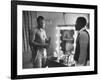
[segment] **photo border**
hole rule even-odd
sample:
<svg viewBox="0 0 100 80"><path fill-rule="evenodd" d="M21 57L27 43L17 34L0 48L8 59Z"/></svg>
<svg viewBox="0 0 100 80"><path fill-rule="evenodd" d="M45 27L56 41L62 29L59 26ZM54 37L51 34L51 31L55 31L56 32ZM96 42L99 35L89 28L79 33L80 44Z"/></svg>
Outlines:
<svg viewBox="0 0 100 80"><path fill-rule="evenodd" d="M11 78L14 79L18 79L33 78L37 78L48 77L52 77L65 76L69 76L84 75L97 74L97 5L86 5L76 4L72 4L56 3L41 2L27 1L11 1ZM42 6L57 7L70 8L74 8L89 9L93 9L94 11L94 28L95 26L94 31L94 54L95 52L94 59L94 71L90 71L78 72L74 72L64 73L66 72L62 73L57 73L41 74L36 74L22 75L18 75L17 72L17 64L18 66L17 61L17 5L29 5L33 6L31 5Z"/></svg>

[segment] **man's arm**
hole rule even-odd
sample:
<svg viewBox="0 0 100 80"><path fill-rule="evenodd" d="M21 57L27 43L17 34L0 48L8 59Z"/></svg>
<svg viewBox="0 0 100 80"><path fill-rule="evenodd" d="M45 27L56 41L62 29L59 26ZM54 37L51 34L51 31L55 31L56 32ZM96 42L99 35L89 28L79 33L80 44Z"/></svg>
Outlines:
<svg viewBox="0 0 100 80"><path fill-rule="evenodd" d="M87 53L88 41L88 34L85 32L81 32L80 35L80 42L79 40L80 46L80 53L78 61L79 65L84 65L86 61Z"/></svg>
<svg viewBox="0 0 100 80"><path fill-rule="evenodd" d="M32 41L33 45L39 47L44 48L46 48L50 45L47 43L39 43L35 41Z"/></svg>

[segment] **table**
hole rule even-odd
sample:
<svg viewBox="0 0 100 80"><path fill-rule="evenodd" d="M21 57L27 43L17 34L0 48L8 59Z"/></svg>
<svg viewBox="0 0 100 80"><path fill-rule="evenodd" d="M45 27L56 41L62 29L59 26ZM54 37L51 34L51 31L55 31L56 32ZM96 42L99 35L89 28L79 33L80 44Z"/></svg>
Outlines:
<svg viewBox="0 0 100 80"><path fill-rule="evenodd" d="M50 67L68 67L68 66L56 61L57 60L53 60L47 59L47 66Z"/></svg>

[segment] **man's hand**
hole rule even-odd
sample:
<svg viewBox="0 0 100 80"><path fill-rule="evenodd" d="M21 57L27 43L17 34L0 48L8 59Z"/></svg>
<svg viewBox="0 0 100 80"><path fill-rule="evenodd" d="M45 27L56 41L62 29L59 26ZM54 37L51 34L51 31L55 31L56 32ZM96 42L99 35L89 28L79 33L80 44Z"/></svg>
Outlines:
<svg viewBox="0 0 100 80"><path fill-rule="evenodd" d="M46 38L46 43L50 44L51 43L51 39L50 36L47 40Z"/></svg>

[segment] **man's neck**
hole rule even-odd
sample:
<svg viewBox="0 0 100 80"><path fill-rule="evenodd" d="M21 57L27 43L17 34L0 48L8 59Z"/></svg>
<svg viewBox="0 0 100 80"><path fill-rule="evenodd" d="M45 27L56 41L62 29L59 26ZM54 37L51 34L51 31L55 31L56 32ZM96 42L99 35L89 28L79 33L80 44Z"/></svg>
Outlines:
<svg viewBox="0 0 100 80"><path fill-rule="evenodd" d="M86 29L84 26L83 28L78 31L79 33Z"/></svg>
<svg viewBox="0 0 100 80"><path fill-rule="evenodd" d="M39 28L38 26L39 31L40 30L42 29L43 31L43 28Z"/></svg>

